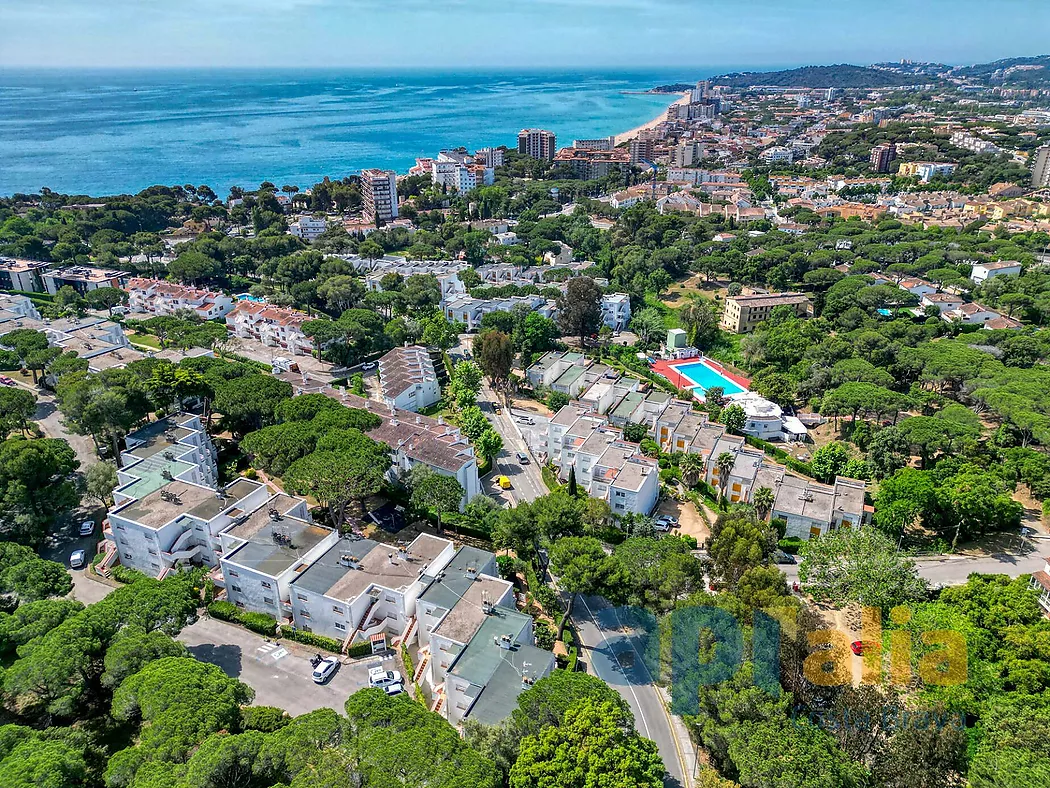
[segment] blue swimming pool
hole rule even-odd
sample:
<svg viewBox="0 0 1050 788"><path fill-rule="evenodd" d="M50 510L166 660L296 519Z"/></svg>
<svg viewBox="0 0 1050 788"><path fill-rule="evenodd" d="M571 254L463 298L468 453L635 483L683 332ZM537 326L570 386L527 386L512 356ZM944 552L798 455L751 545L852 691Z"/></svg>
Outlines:
<svg viewBox="0 0 1050 788"><path fill-rule="evenodd" d="M746 389L723 375L702 361L673 366L674 370L682 376L688 378L697 387L705 391L712 387L722 387L725 396L729 396L744 393Z"/></svg>

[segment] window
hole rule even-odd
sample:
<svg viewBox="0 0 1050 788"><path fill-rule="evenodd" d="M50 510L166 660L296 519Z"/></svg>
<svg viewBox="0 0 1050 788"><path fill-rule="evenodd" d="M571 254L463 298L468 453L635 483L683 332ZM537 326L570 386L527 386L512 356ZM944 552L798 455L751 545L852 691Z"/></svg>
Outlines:
<svg viewBox="0 0 1050 788"><path fill-rule="evenodd" d="M228 574L233 577L239 577L239 574L235 571L229 568L228 573Z"/></svg>
<svg viewBox="0 0 1050 788"><path fill-rule="evenodd" d="M385 601L390 603L394 603L398 600L393 596L388 594L386 595L385 596Z"/></svg>
<svg viewBox="0 0 1050 788"><path fill-rule="evenodd" d="M123 554L125 559L131 560L132 558L132 554L127 552L126 552Z"/></svg>
<svg viewBox="0 0 1050 788"><path fill-rule="evenodd" d="M334 625L336 629L345 631L345 625L341 623L337 622L336 621Z"/></svg>
<svg viewBox="0 0 1050 788"><path fill-rule="evenodd" d="M151 562L150 566L154 569L159 569L159 564L155 562Z"/></svg>
<svg viewBox="0 0 1050 788"><path fill-rule="evenodd" d="M297 597L299 601L303 601L304 602L308 601L306 596L301 594L297 594Z"/></svg>
<svg viewBox="0 0 1050 788"><path fill-rule="evenodd" d="M157 555L157 551L155 549L149 548L148 551L149 554L154 556Z"/></svg>
<svg viewBox="0 0 1050 788"><path fill-rule="evenodd" d="M265 581L261 581L261 583L262 587L268 589L272 588L272 586L269 582Z"/></svg>
<svg viewBox="0 0 1050 788"><path fill-rule="evenodd" d="M333 606L333 612L340 615L345 615L345 610L342 608L338 606Z"/></svg>
<svg viewBox="0 0 1050 788"><path fill-rule="evenodd" d="M302 617L305 618L309 619L311 617L309 612L306 610L301 610L300 612Z"/></svg>
<svg viewBox="0 0 1050 788"><path fill-rule="evenodd" d="M231 585L231 590L235 591L236 592L241 592L242 590L239 586L235 585Z"/></svg>
<svg viewBox="0 0 1050 788"><path fill-rule="evenodd" d="M243 602L241 601L237 601L236 600L235 605L240 608L244 608L245 606Z"/></svg>
<svg viewBox="0 0 1050 788"><path fill-rule="evenodd" d="M741 485L738 483L734 483L732 486L732 490L735 492L740 492L741 490Z"/></svg>
<svg viewBox="0 0 1050 788"><path fill-rule="evenodd" d="M264 596L263 598L265 603L268 604L273 604L273 598Z"/></svg>
<svg viewBox="0 0 1050 788"><path fill-rule="evenodd" d="M126 528L125 526L121 524L117 524L116 526L117 530L121 530L122 531L126 530Z"/></svg>

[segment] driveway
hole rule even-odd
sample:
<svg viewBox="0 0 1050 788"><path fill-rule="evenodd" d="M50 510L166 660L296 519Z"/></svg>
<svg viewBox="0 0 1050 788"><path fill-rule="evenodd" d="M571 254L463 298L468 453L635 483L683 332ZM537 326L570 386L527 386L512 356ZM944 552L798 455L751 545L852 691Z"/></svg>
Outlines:
<svg viewBox="0 0 1050 788"><path fill-rule="evenodd" d="M239 680L255 689L254 704L279 707L294 716L327 707L342 712L347 696L367 686L368 667L381 664L388 669L402 670L392 651L388 656L354 660L344 657L339 669L325 685L313 683L310 659L317 651L301 644L288 641L268 642L262 637L234 625L207 617L203 617L180 633L177 639L186 644L194 658L219 666L228 676Z"/></svg>
<svg viewBox="0 0 1050 788"><path fill-rule="evenodd" d="M581 646L581 657L587 664L589 671L603 680L620 694L634 712L636 732L656 743L667 773L664 784L670 788L689 788L691 784L690 766L694 762L693 749L685 726L671 717L662 695L618 617L616 610L600 597L579 597L575 604L572 617Z"/></svg>

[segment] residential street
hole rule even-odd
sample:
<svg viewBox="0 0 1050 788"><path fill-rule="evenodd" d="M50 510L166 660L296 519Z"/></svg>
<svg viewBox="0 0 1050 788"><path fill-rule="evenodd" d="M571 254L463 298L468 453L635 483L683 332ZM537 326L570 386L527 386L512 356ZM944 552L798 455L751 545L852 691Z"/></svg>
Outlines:
<svg viewBox="0 0 1050 788"><path fill-rule="evenodd" d="M489 419L503 439L504 447L495 461L494 473L506 475L512 484L511 495L515 503L525 501L530 502L549 492L542 478L540 467L531 453L518 428L514 423L509 408L505 407L496 393L488 386L487 382L483 382L479 403ZM531 458L528 464L521 464L515 456L517 452L522 452ZM493 408L498 405L501 410L501 414L496 414Z"/></svg>
<svg viewBox="0 0 1050 788"><path fill-rule="evenodd" d="M1006 574L1012 577L1029 574L1042 568L1044 563L1044 555L1050 554L1050 547L1037 541L1035 549L1025 555L997 554L985 557L972 557L960 556L917 560L916 564L920 575L933 584L952 585L963 585L971 573ZM786 573L789 584L798 578L798 564L794 565L780 565L780 569Z"/></svg>
<svg viewBox="0 0 1050 788"><path fill-rule="evenodd" d="M619 620L615 609L601 597L579 597L572 616L581 646L581 658L587 665L590 672L605 681L627 701L635 715L635 726L639 734L655 741L668 774L664 784L669 787L687 788L691 786L691 770L693 747L683 726L674 724L661 695L634 644Z"/></svg>

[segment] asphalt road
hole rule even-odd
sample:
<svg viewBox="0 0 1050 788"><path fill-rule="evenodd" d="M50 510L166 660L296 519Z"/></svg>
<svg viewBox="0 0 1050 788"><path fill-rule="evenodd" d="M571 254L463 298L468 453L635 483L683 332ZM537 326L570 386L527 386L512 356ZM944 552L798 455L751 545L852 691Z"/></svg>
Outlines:
<svg viewBox="0 0 1050 788"><path fill-rule="evenodd" d="M351 661L345 657L336 673L322 686L312 681L312 667L309 660L317 650L289 641L267 642L263 637L227 623L210 618L202 618L179 633L178 640L186 644L194 658L219 666L229 676L247 684L255 690L254 704L279 707L294 716L326 707L343 712L346 699L351 694L367 686L367 671L369 667L381 664L388 669L401 670L392 654L382 659L378 657Z"/></svg>
<svg viewBox="0 0 1050 788"><path fill-rule="evenodd" d="M932 583L946 585L963 585L971 573L1004 574L1014 577L1040 570L1044 564L1044 555L1050 554L1050 546L1037 541L1035 549L1022 555L1006 554L996 554L986 557L972 557L960 556L935 559L920 559L915 562L920 576ZM782 565L778 567L786 574L789 583L798 578L798 565Z"/></svg>
<svg viewBox="0 0 1050 788"><path fill-rule="evenodd" d="M614 609L601 597L579 597L574 607L572 618L582 647L581 658L587 663L589 671L603 680L618 692L634 712L636 732L656 743L667 772L664 784L670 788L690 788L689 769L692 762L692 747L690 743L679 738L662 698L642 660L622 626Z"/></svg>
<svg viewBox="0 0 1050 788"><path fill-rule="evenodd" d="M510 496L515 504L524 501L530 502L549 492L542 478L540 467L532 456L527 445L513 421L509 410L487 384L483 383L479 403L503 440L504 448L496 458L494 474L507 476L511 483ZM529 464L521 464L515 455L520 451L530 458ZM500 406L501 414L496 414L494 408Z"/></svg>

